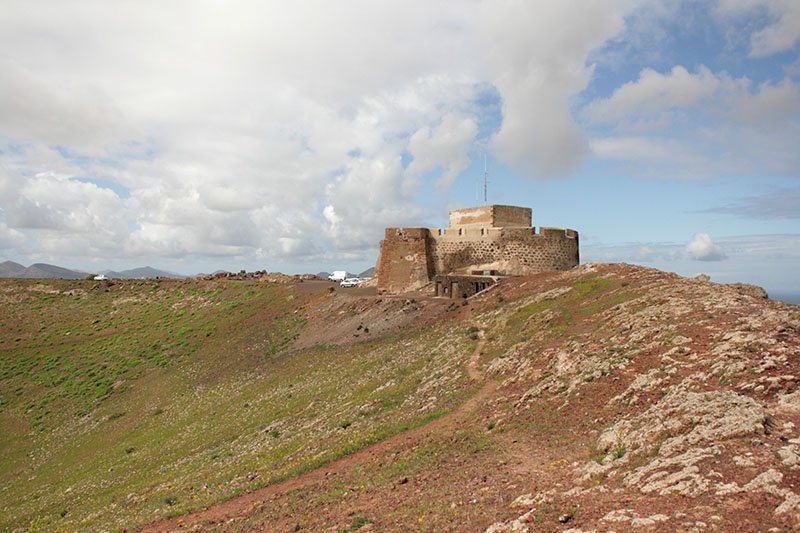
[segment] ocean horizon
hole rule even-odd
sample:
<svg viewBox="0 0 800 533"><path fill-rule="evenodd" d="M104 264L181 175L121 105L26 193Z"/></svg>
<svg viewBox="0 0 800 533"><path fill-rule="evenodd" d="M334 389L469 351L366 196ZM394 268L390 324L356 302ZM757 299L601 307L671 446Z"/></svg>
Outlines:
<svg viewBox="0 0 800 533"><path fill-rule="evenodd" d="M768 293L769 297L774 300L778 300L787 303L798 305L800 305L800 293L783 293L778 292L774 293Z"/></svg>

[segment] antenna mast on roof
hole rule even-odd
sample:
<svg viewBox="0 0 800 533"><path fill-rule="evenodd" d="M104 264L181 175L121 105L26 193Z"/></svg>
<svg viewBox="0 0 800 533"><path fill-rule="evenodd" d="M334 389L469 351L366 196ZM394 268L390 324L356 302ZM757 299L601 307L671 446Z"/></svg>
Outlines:
<svg viewBox="0 0 800 533"><path fill-rule="evenodd" d="M487 198L488 176L487 158L485 154L484 157L484 203L488 202Z"/></svg>

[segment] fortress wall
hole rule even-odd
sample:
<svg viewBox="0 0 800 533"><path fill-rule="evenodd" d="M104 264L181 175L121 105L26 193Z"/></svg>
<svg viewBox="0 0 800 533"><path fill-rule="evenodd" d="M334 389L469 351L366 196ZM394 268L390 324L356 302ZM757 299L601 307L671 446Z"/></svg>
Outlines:
<svg viewBox="0 0 800 533"><path fill-rule="evenodd" d="M532 210L528 208L513 206L493 205L494 217L494 226L499 227L531 227L532 223Z"/></svg>
<svg viewBox="0 0 800 533"><path fill-rule="evenodd" d="M503 275L523 275L546 271L567 270L579 264L579 251L578 234L575 230L543 227L538 230L531 225L531 208L494 205L450 211L450 228L387 228L376 267L378 288L381 292L398 293L415 290L428 284L437 276L446 277L470 275L472 270L491 270Z"/></svg>
<svg viewBox="0 0 800 533"><path fill-rule="evenodd" d="M500 240L508 238L526 238L536 234L536 229L531 227L505 227L501 228L472 226L474 227L464 227L440 229L436 228L430 229L431 238L437 241L448 241L452 242L461 241L471 241ZM561 234L565 230L558 230Z"/></svg>
<svg viewBox="0 0 800 533"><path fill-rule="evenodd" d="M380 254L376 269L379 290L396 293L415 289L427 284L434 274L432 261L430 233L427 228L386 228L385 237L381 243Z"/></svg>
<svg viewBox="0 0 800 533"><path fill-rule="evenodd" d="M523 207L499 205L492 205L472 208L453 210L449 212L449 228L496 227L530 227L532 222L532 209Z"/></svg>
<svg viewBox="0 0 800 533"><path fill-rule="evenodd" d="M479 230L473 238L468 234L459 238L449 235L440 237L432 235L431 255L433 270L437 273L444 274L475 265L505 262L509 271L504 271L500 268L502 274L512 275L544 271L566 270L579 264L579 257L577 231L551 228L543 228L541 233L536 235L533 228L524 228L514 229L504 228L500 231L481 236Z"/></svg>
<svg viewBox="0 0 800 533"><path fill-rule="evenodd" d="M449 212L449 227L454 228L474 226L487 226L491 225L492 219L492 206L481 206L483 207L453 210Z"/></svg>

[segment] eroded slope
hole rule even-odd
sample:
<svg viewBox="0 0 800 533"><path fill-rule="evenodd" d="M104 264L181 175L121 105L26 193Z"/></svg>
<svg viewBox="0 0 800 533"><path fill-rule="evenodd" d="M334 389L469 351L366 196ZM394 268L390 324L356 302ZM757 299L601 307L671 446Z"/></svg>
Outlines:
<svg viewBox="0 0 800 533"><path fill-rule="evenodd" d="M393 438L353 461L332 463L321 475L302 477L239 506L222 507L210 519L191 515L159 528L212 527L228 530L322 528L399 531L411 528L434 531L681 530L763 531L798 528L800 493L800 405L800 308L756 297L741 288L718 285L630 265L585 265L571 271L513 279L473 299L462 310L462 332L486 338L478 368L484 376L480 399L454 412L447 423L421 427L409 439Z"/></svg>

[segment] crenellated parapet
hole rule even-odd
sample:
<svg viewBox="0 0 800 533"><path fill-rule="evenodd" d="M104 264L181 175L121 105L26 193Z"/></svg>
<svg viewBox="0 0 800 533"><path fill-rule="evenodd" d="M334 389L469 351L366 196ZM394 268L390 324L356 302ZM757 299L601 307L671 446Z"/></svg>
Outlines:
<svg viewBox="0 0 800 533"><path fill-rule="evenodd" d="M429 283L435 276L450 275L467 275L474 271L493 271L500 275L523 275L546 271L567 270L579 264L579 251L578 232L570 229L531 226L531 209L513 206L485 206L477 208L457 210L450 212L450 228L386 228L376 271L379 290L395 293L417 289Z"/></svg>

